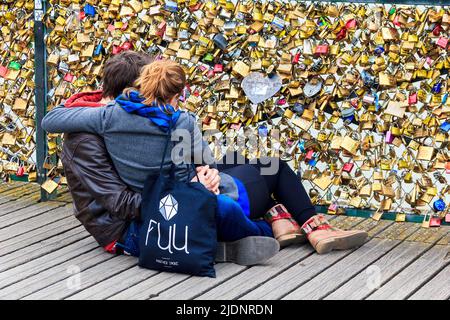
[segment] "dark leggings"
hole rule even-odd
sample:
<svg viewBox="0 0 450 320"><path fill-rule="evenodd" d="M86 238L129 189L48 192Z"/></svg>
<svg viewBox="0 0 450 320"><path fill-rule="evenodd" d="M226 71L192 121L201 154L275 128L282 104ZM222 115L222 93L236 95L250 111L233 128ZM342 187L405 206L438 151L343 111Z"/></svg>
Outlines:
<svg viewBox="0 0 450 320"><path fill-rule="evenodd" d="M254 219L261 218L271 207L277 203L283 204L291 214L296 221L301 225L316 213L315 209L301 182L301 177L296 174L289 166L286 162L277 158L265 158L260 160L248 162L250 161L242 159L237 160L237 154L228 154L223 160L223 164L218 164L218 170L226 173L240 180L244 185L248 194L250 205L250 218ZM278 170L267 170L274 167Z"/></svg>

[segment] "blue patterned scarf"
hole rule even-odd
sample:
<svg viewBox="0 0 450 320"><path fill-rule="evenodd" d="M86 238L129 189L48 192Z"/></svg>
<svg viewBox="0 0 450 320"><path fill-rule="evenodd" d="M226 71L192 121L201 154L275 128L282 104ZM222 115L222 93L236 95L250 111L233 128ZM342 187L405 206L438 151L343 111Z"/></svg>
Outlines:
<svg viewBox="0 0 450 320"><path fill-rule="evenodd" d="M164 106L159 106L155 103L151 105L146 105L142 102L146 99L140 95L138 91L130 91L128 95L123 94L117 97L115 100L123 109L129 113L136 114L149 119L156 125L164 131L167 132L169 129L172 120L172 127L174 127L181 113L181 111L173 109L175 108L168 104ZM168 112L163 111L164 109Z"/></svg>

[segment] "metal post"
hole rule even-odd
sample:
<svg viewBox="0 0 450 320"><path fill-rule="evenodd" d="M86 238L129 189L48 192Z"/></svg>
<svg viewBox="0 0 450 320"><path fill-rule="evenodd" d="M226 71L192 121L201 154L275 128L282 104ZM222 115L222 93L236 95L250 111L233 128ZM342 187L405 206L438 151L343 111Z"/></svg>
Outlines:
<svg viewBox="0 0 450 320"><path fill-rule="evenodd" d="M43 167L47 154L47 135L41 126L41 122L46 113L47 105L47 79L46 56L46 49L44 41L45 33L45 26L43 20L46 7L45 0L35 0L34 21L35 58L35 88L36 132L36 147L37 181L41 186L46 180L47 170ZM41 200L45 201L49 199L49 195L45 190L41 189Z"/></svg>

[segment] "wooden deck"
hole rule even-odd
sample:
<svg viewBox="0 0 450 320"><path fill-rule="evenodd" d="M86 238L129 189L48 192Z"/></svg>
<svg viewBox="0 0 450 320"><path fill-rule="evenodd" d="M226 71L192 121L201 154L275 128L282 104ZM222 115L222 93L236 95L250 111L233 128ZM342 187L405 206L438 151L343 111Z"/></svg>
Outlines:
<svg viewBox="0 0 450 320"><path fill-rule="evenodd" d="M220 264L216 265L217 279L202 278L179 274L164 273L139 268L135 257L115 256L103 252L73 216L70 194L65 189L56 200L45 203L37 203L39 191L38 185L18 183L7 184L3 182L0 186L0 299L262 299L450 299L450 227L426 229L417 224L367 220L353 217L335 216L330 217L334 225L344 228L359 228L369 231L370 237L365 245L355 250L341 251L319 256L307 245L285 248L265 265L246 267L233 264Z"/></svg>

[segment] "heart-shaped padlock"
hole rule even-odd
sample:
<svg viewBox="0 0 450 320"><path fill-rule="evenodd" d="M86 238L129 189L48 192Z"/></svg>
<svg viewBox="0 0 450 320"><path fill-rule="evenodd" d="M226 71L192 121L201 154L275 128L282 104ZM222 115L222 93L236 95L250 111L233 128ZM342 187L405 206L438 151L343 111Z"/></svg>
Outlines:
<svg viewBox="0 0 450 320"><path fill-rule="evenodd" d="M244 78L241 84L242 89L252 103L256 104L264 101L270 98L276 94L280 90L282 85L281 78L276 74L270 77L258 72L252 72Z"/></svg>

